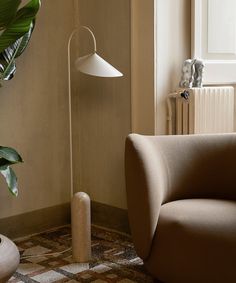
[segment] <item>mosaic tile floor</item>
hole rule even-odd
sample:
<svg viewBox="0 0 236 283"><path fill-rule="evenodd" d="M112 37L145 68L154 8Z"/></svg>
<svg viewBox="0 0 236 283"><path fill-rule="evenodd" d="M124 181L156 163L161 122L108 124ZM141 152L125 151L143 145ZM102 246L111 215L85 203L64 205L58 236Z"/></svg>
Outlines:
<svg viewBox="0 0 236 283"><path fill-rule="evenodd" d="M102 229L97 227L92 227L92 261L88 264L77 264L72 262L71 251L59 255L35 257L35 258L22 259L19 267L17 271L9 281L10 283L33 282L49 283L54 282L59 283L64 282L77 283L75 282L86 283L138 283L152 283L153 281L151 277L145 273L142 262L137 256L134 250L133 245L129 237L124 235ZM59 252L70 248L71 242L70 227L65 227L29 237L15 241L22 257L34 254L43 254Z"/></svg>

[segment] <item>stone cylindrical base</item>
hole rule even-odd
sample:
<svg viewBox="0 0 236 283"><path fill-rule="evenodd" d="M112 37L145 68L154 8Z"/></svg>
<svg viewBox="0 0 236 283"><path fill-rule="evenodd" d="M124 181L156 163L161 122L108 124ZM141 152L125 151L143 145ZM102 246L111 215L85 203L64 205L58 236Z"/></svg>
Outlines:
<svg viewBox="0 0 236 283"><path fill-rule="evenodd" d="M72 233L72 255L74 261L82 263L90 261L91 257L91 223L90 202L90 198L86 193L82 192L78 192L73 196L71 206L71 211Z"/></svg>
<svg viewBox="0 0 236 283"><path fill-rule="evenodd" d="M11 240L6 237L2 235L0 235L0 283L5 283L13 274L16 270L19 264L20 258L19 252L16 246Z"/></svg>

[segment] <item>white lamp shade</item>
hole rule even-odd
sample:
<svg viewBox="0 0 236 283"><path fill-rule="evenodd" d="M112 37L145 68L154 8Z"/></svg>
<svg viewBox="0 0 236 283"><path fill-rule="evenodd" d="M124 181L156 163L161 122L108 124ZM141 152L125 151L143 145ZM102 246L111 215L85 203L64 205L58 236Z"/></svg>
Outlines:
<svg viewBox="0 0 236 283"><path fill-rule="evenodd" d="M92 76L105 77L120 77L124 75L106 61L96 53L94 53L81 57L80 57L75 61L76 69L81 72Z"/></svg>

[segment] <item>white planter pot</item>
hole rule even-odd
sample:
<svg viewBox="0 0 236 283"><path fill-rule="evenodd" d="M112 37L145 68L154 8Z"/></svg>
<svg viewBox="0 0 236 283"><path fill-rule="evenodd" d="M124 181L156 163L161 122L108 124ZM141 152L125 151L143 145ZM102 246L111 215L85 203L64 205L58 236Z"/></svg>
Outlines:
<svg viewBox="0 0 236 283"><path fill-rule="evenodd" d="M5 283L13 274L16 270L19 264L20 258L19 252L16 246L11 240L6 237L2 235L0 235L0 283Z"/></svg>

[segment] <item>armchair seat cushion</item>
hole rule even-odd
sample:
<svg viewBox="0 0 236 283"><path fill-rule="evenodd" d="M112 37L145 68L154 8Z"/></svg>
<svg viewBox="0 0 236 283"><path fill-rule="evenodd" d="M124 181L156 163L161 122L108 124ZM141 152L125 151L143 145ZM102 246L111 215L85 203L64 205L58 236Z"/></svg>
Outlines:
<svg viewBox="0 0 236 283"><path fill-rule="evenodd" d="M183 200L179 200L167 203L161 206L159 218L156 231L152 245L152 252L145 262L147 269L155 276L164 282L195 283L195 282L208 283L220 283L224 282L231 283L236 283L236 201L230 200L206 199L187 199Z"/></svg>

